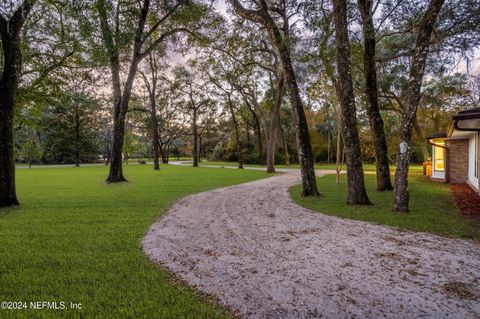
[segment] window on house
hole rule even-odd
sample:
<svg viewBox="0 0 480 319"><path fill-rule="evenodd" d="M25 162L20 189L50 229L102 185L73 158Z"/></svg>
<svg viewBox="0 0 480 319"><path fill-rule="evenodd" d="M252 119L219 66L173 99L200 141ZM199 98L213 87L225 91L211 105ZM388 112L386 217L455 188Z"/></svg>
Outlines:
<svg viewBox="0 0 480 319"><path fill-rule="evenodd" d="M444 150L443 148L435 146L434 149L434 170L437 171L444 171L445 169ZM444 144L442 143L437 143L440 144Z"/></svg>

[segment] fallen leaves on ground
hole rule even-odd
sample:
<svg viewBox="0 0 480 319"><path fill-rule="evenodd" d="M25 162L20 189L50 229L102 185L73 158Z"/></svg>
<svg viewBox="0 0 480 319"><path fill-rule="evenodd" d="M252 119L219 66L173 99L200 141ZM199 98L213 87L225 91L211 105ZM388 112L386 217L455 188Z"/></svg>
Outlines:
<svg viewBox="0 0 480 319"><path fill-rule="evenodd" d="M469 185L465 184L451 184L451 190L454 197L456 203L462 215L469 216L480 216L480 195L475 192Z"/></svg>

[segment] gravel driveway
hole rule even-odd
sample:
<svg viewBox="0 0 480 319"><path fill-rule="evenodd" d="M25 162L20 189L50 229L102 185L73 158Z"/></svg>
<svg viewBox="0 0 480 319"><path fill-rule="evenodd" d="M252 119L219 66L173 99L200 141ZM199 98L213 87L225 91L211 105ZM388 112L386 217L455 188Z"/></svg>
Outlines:
<svg viewBox="0 0 480 319"><path fill-rule="evenodd" d="M143 241L143 247L150 259L159 263L202 292L213 295L222 304L237 312L244 318L480 318L480 244L470 241L449 239L423 233L414 232L322 215L300 207L289 198L288 187L301 181L298 170L257 181L189 196L176 203L162 218L152 225Z"/></svg>

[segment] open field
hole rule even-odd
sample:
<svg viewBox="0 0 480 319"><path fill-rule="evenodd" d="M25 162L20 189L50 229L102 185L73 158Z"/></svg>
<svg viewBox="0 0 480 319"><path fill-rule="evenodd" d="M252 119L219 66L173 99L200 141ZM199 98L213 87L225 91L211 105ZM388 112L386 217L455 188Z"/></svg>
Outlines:
<svg viewBox="0 0 480 319"><path fill-rule="evenodd" d="M125 165L126 176L130 182L116 185L104 185L107 167L53 168L17 170L17 185L21 207L0 211L0 238L2 242L0 249L0 299L7 301L59 301L82 303L82 309L75 314L88 318L216 318L230 316L217 306L184 285L177 282L165 271L149 262L140 247L140 242L151 223L155 220L177 199L190 194L265 177L265 173L256 171L214 170L216 178L212 178L212 170L185 167L163 166L161 171L154 172L150 165ZM6 312L2 311L2 317L7 313L18 318L73 316L72 310L13 310Z"/></svg>

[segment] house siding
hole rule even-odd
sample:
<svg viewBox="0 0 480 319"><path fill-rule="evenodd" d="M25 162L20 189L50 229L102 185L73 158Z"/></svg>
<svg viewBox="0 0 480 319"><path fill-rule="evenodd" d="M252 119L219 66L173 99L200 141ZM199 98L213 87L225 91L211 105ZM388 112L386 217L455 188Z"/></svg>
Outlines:
<svg viewBox="0 0 480 319"><path fill-rule="evenodd" d="M446 140L446 146L448 150L447 160L448 181L451 183L465 183L468 178L468 155L469 139L460 139L458 140ZM478 155L480 158L480 153Z"/></svg>
<svg viewBox="0 0 480 319"><path fill-rule="evenodd" d="M477 132L477 137L476 135L477 141L477 164L477 176L480 177L480 132ZM477 191L480 195L480 182L479 180L479 185L477 185Z"/></svg>

